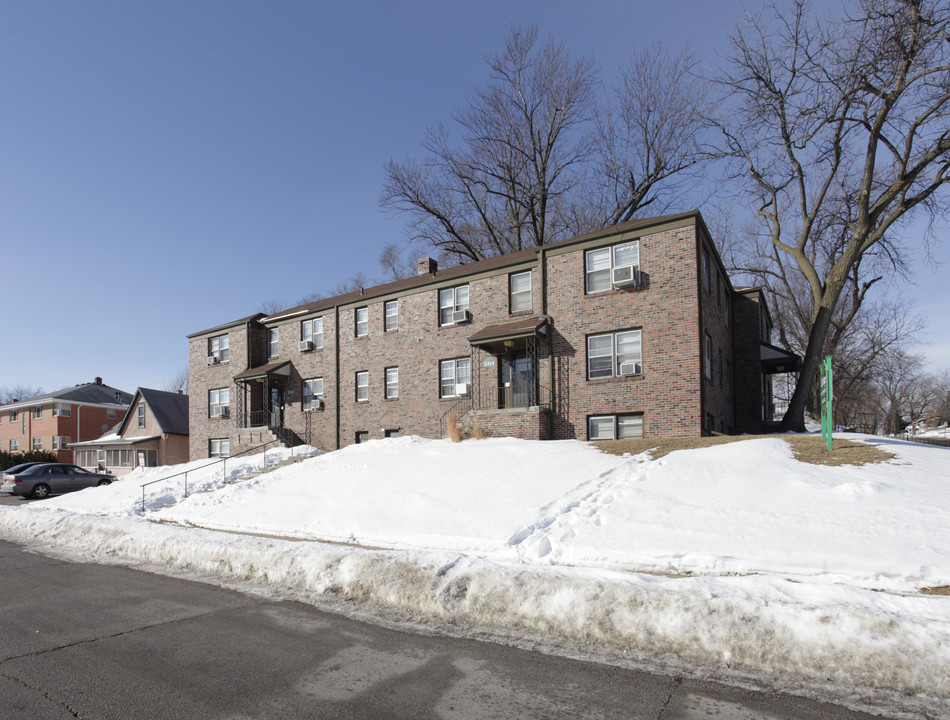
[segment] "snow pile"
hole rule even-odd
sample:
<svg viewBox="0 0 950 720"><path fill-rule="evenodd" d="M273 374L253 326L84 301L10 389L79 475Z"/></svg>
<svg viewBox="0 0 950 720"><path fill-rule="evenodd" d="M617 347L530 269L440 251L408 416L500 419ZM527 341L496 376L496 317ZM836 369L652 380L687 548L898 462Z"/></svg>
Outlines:
<svg viewBox="0 0 950 720"><path fill-rule="evenodd" d="M372 442L314 458L211 492L197 492L166 509L171 489L148 494L143 515L141 481L176 469L140 471L115 484L20 507L0 507L0 535L50 546L95 548L95 554L268 588L277 595L321 602L340 600L394 618L469 634L488 634L544 644L612 662L670 666L681 671L808 692L857 706L886 706L912 714L937 713L950 696L950 598L919 595L916 588L950 584L950 484L946 480L947 449L861 436L898 454L893 462L864 466L822 467L797 462L782 439L758 439L671 454L663 458L608 456L576 441L535 443L507 438L454 443L410 438ZM363 547L288 539L345 542Z"/></svg>

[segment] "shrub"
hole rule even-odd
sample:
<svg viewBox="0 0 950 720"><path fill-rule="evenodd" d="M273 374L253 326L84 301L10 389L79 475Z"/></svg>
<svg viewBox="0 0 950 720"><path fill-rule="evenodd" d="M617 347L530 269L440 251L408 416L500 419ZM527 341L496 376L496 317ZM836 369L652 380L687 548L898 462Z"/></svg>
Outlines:
<svg viewBox="0 0 950 720"><path fill-rule="evenodd" d="M22 452L12 453L4 451L0 451L0 471L5 470L16 465L27 462L57 462L58 458L55 454L49 451L31 451L27 452Z"/></svg>
<svg viewBox="0 0 950 720"><path fill-rule="evenodd" d="M453 442L462 442L462 431L457 422L457 417L455 413L451 413L446 417L449 436Z"/></svg>

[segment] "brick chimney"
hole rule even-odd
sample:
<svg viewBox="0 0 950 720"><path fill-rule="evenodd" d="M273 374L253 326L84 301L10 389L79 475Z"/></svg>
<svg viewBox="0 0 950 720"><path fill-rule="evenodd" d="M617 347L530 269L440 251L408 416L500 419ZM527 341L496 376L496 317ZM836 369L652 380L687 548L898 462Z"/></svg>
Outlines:
<svg viewBox="0 0 950 720"><path fill-rule="evenodd" d="M103 383L103 381L101 377L96 377L95 380L95 384L100 385L104 384Z"/></svg>
<svg viewBox="0 0 950 720"><path fill-rule="evenodd" d="M426 257L417 260L417 275L424 275L429 274L433 275L437 272L438 266L437 262L434 258Z"/></svg>

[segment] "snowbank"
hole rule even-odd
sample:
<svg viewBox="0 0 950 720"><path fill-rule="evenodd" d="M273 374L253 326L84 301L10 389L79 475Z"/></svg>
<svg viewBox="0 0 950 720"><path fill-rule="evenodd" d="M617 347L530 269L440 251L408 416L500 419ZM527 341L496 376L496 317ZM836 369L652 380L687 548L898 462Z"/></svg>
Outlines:
<svg viewBox="0 0 950 720"><path fill-rule="evenodd" d="M169 508L173 486L146 494L146 512L141 514L143 472L109 486L0 511L0 535L50 546L88 549L95 554L263 587L277 595L321 602L337 599L389 617L463 633L513 637L620 663L659 664L693 674L767 684L861 706L898 708L911 715L934 713L950 698L950 598L915 594L923 586L950 584L950 483L945 482L947 450L866 437L898 455L894 462L867 466L824 467L798 463L781 439L760 439L671 454L661 459L607 456L578 441L538 443L507 439L461 443L405 438L353 446L211 492L196 492ZM283 539L340 541L377 549ZM195 488L201 487L200 468L194 468Z"/></svg>

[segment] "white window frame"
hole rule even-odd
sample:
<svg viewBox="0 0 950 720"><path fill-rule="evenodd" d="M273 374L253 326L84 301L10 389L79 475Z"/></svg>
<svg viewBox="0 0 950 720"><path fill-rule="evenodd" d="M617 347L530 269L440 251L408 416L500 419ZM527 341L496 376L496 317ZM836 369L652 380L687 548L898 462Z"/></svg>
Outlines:
<svg viewBox="0 0 950 720"><path fill-rule="evenodd" d="M385 399L398 399L399 395L399 374L398 367L389 367L385 369Z"/></svg>
<svg viewBox="0 0 950 720"><path fill-rule="evenodd" d="M229 416L230 394L230 389L226 387L222 388L209 389L209 396L208 404L209 412L209 417L216 418Z"/></svg>
<svg viewBox="0 0 950 720"><path fill-rule="evenodd" d="M439 290L439 322L440 326L447 326L455 324L452 317L455 311L470 310L470 286L466 284L447 288L443 288Z"/></svg>
<svg viewBox="0 0 950 720"><path fill-rule="evenodd" d="M633 329L593 335L587 337L587 380L621 377L619 367L622 362L636 362L640 367L640 372L634 375L641 375L643 370L642 329ZM610 358L611 362L609 374L605 369L598 368L595 375L592 371L592 360ZM621 342L633 342L633 337L639 349L638 353L620 349ZM609 349L603 342L609 338ZM592 345L598 346L592 349Z"/></svg>
<svg viewBox="0 0 950 720"><path fill-rule="evenodd" d="M530 312L533 308L533 279L532 270L522 272L514 273L509 276L509 314L524 312ZM516 289L516 284L521 283L526 276L527 278L527 288Z"/></svg>
<svg viewBox="0 0 950 720"><path fill-rule="evenodd" d="M355 393L357 402L367 402L369 399L369 375L368 371L360 371L356 373L355 382Z"/></svg>
<svg viewBox="0 0 950 720"><path fill-rule="evenodd" d="M314 349L321 349L323 346L323 318L319 317L301 321L301 341L309 341L313 343Z"/></svg>
<svg viewBox="0 0 950 720"><path fill-rule="evenodd" d="M219 363L224 363L229 361L229 333L209 338L209 357L216 357Z"/></svg>
<svg viewBox="0 0 950 720"><path fill-rule="evenodd" d="M302 396L302 411L306 412L313 409L313 402L316 398L322 400L324 397L324 381L322 377L307 379L303 381Z"/></svg>
<svg viewBox="0 0 950 720"><path fill-rule="evenodd" d="M19 452L19 446L18 439L10 439L9 442L9 452Z"/></svg>
<svg viewBox="0 0 950 720"><path fill-rule="evenodd" d="M43 451L43 441L42 437L33 437L31 445L33 451Z"/></svg>
<svg viewBox="0 0 950 720"><path fill-rule="evenodd" d="M390 332L398 329L398 321L399 305L398 300L384 302L384 332Z"/></svg>
<svg viewBox="0 0 950 720"><path fill-rule="evenodd" d="M137 427L142 429L146 428L146 408L145 403L139 403L137 407Z"/></svg>
<svg viewBox="0 0 950 720"><path fill-rule="evenodd" d="M588 417L588 440L594 441L601 440L632 439L643 438L644 425L642 413L620 413L616 414L595 415ZM594 432L595 425L601 429L609 429L609 435L601 432Z"/></svg>
<svg viewBox="0 0 950 720"><path fill-rule="evenodd" d="M117 413L116 409L110 408L107 411L107 419L117 419ZM68 413L71 413L71 409L68 409ZM69 416L68 414L65 416Z"/></svg>
<svg viewBox="0 0 950 720"><path fill-rule="evenodd" d="M274 358L279 356L279 328L268 328L268 358Z"/></svg>
<svg viewBox="0 0 950 720"><path fill-rule="evenodd" d="M613 268L631 265L639 272L640 262L639 240L629 240L614 245L585 251L585 293L592 294L613 290ZM619 253L625 252L635 253L636 258L634 262L626 262L627 258L617 259ZM602 280L606 276L606 283Z"/></svg>
<svg viewBox="0 0 950 720"><path fill-rule="evenodd" d="M17 422L18 418L18 411L16 410L11 410L9 413L9 419L11 423Z"/></svg>
<svg viewBox="0 0 950 720"><path fill-rule="evenodd" d="M440 398L447 398L458 397L457 388L458 384L471 384L471 358L460 357L440 361Z"/></svg>
<svg viewBox="0 0 950 720"><path fill-rule="evenodd" d="M32 419L42 419L42 406L34 406L31 410Z"/></svg>
<svg viewBox="0 0 950 720"><path fill-rule="evenodd" d="M229 438L211 438L209 441L209 457L230 457L230 442Z"/></svg>
<svg viewBox="0 0 950 720"><path fill-rule="evenodd" d="M52 450L65 450L71 440L71 436L53 436L52 441Z"/></svg>
<svg viewBox="0 0 950 720"><path fill-rule="evenodd" d="M67 403L58 403L54 403L52 410L52 415L55 417L71 417L71 405ZM115 416L113 413L113 419Z"/></svg>
<svg viewBox="0 0 950 720"><path fill-rule="evenodd" d="M355 308L354 320L355 326L355 337L364 337L369 335L369 316L368 307Z"/></svg>

